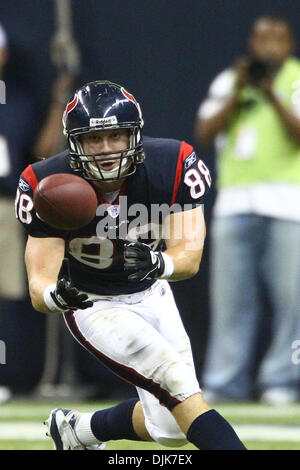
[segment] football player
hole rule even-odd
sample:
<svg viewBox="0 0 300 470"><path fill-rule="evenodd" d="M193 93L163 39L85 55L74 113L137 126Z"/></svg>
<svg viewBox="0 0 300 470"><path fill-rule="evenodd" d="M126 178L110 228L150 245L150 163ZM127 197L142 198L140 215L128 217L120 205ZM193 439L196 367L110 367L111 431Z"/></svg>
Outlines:
<svg viewBox="0 0 300 470"><path fill-rule="evenodd" d="M209 171L189 144L178 140L142 137L143 121L140 106L132 95L121 86L105 81L96 81L81 87L67 105L63 118L64 132L68 140L68 150L26 168L22 173L16 199L17 216L27 229L28 238L25 256L31 298L34 309L48 314L61 313L70 331L78 342L115 373L136 387L139 398L130 399L112 408L89 413L84 413L58 408L52 411L46 423L56 449L89 449L102 448L104 442L115 439L152 440L167 446L182 446L189 440L199 449L241 449L245 448L228 422L204 401L196 378L189 338L185 331L168 282L189 278L197 273L201 259L205 236L205 224L201 205L205 194L211 183ZM77 174L91 183L98 194L99 206L94 220L84 228L72 231L57 231L41 220L34 209L33 194L40 180L55 173ZM170 207L170 211L157 218L153 209L163 205ZM136 217L137 207L144 217Z"/></svg>

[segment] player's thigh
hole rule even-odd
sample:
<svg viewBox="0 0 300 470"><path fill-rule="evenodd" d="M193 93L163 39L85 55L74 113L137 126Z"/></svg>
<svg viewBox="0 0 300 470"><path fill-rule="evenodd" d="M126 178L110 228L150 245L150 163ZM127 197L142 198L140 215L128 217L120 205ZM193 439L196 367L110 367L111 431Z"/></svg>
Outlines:
<svg viewBox="0 0 300 470"><path fill-rule="evenodd" d="M64 316L70 330L77 340L114 372L137 387L147 390L159 399L161 403L171 409L186 398L199 391L199 385L194 375L184 363L175 349L147 322L140 316L129 310L127 306L117 306L106 302L100 306L98 302L90 309L73 313L68 312Z"/></svg>
<svg viewBox="0 0 300 470"><path fill-rule="evenodd" d="M190 340L185 329L170 286L168 282L160 280L153 296L147 300L147 308L154 318L154 325L157 330L162 336L177 352L180 356L182 361L193 370L194 366Z"/></svg>
<svg viewBox="0 0 300 470"><path fill-rule="evenodd" d="M23 255L24 253L24 240L23 231L20 223L16 220L14 206L14 202L13 198L3 197L0 200L0 222L2 229L0 232L0 257L1 261L0 280L0 297L7 298L13 300L19 300L24 298L26 290L25 287L25 276Z"/></svg>

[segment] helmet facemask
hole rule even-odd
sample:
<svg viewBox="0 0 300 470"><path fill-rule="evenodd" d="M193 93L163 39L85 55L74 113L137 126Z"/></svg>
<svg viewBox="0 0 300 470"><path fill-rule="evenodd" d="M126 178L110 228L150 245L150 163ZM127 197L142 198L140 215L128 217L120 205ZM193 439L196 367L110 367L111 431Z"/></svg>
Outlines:
<svg viewBox="0 0 300 470"><path fill-rule="evenodd" d="M109 130L120 129L120 127L98 128L85 130L83 129L73 131L68 137L69 142L71 161L71 167L76 171L81 172L85 179L93 181L113 181L121 179L131 175L137 170L135 164L142 162L145 158L141 142L140 131L139 127L128 127L122 126L122 128L129 129L129 147L125 149L106 152L88 154L84 152L81 137L85 134L102 130ZM115 162L113 161L119 161L119 165L114 168L106 170L102 164Z"/></svg>

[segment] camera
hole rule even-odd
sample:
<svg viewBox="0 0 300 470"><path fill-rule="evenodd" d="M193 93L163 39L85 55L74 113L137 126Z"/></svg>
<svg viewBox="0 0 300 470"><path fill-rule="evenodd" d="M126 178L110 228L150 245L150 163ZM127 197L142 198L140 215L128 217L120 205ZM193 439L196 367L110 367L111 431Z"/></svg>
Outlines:
<svg viewBox="0 0 300 470"><path fill-rule="evenodd" d="M248 72L249 82L254 85L258 83L263 79L274 75L277 71L279 66L274 60L268 59L260 59L251 57L249 61Z"/></svg>

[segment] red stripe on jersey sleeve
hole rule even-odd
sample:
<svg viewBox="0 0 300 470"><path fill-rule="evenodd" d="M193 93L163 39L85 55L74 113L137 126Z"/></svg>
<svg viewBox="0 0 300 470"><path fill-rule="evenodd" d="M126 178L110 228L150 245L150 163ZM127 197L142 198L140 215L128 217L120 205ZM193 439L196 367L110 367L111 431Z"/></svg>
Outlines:
<svg viewBox="0 0 300 470"><path fill-rule="evenodd" d="M23 171L22 175L26 180L31 187L33 191L35 190L39 182L33 169L31 165L30 165Z"/></svg>
<svg viewBox="0 0 300 470"><path fill-rule="evenodd" d="M175 177L173 193L172 199L172 203L170 204L174 204L176 199L181 179L182 175L183 164L185 160L194 150L192 146L183 141L179 151Z"/></svg>

